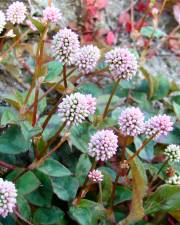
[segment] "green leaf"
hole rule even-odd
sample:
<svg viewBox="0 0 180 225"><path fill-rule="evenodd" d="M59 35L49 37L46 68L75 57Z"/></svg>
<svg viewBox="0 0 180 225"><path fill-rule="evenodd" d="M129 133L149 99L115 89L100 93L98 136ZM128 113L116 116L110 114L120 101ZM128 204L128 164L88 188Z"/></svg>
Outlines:
<svg viewBox="0 0 180 225"><path fill-rule="evenodd" d="M40 225L40 224L42 225L46 225L55 224L59 222L63 219L64 215L64 212L58 208L54 206L50 208L40 208L35 211L33 219L34 223Z"/></svg>
<svg viewBox="0 0 180 225"><path fill-rule="evenodd" d="M44 80L44 82L55 82L59 80L61 72L62 72L63 68L63 67L62 63L61 63L57 61L52 61L47 64L48 66L48 73Z"/></svg>
<svg viewBox="0 0 180 225"><path fill-rule="evenodd" d="M27 141L28 140L29 140L33 137L41 133L42 132L42 128L37 126L33 127L32 126L28 121L21 121L20 124L21 129L22 133Z"/></svg>
<svg viewBox="0 0 180 225"><path fill-rule="evenodd" d="M154 90L153 99L154 99L158 100L163 98L167 96L170 89L170 85L169 81L167 77L163 75L157 75L159 76L155 76L154 79Z"/></svg>
<svg viewBox="0 0 180 225"><path fill-rule="evenodd" d="M175 124L174 127L173 131L169 133L166 137L162 137L158 138L158 143L167 144L173 144L171 143L176 144L180 144L180 137L179 139L180 135L180 127L177 127Z"/></svg>
<svg viewBox="0 0 180 225"><path fill-rule="evenodd" d="M78 207L71 207L70 209L70 213L73 219L79 223L80 224L86 225L90 225L91 223L92 217L90 209Z"/></svg>
<svg viewBox="0 0 180 225"><path fill-rule="evenodd" d="M112 181L111 177L108 173L103 171L103 176L104 174L102 185L102 196L103 202L109 203L108 202L111 196L112 190Z"/></svg>
<svg viewBox="0 0 180 225"><path fill-rule="evenodd" d="M31 204L42 207L49 207L51 204L53 193L50 177L45 174L41 172L37 171L35 171L35 174L39 180L40 180L41 184L36 190L31 193L27 195L26 196L26 197Z"/></svg>
<svg viewBox="0 0 180 225"><path fill-rule="evenodd" d="M152 141L150 143L146 145L142 151L139 153L141 154L139 154L141 158L148 160L152 160L154 157L154 149L155 143L156 142ZM143 142L139 137L135 137L134 139L134 143L136 148L136 150L141 146Z"/></svg>
<svg viewBox="0 0 180 225"><path fill-rule="evenodd" d="M88 82L89 83L85 83L81 85L78 89L78 91L84 94L92 94L92 96L97 97L101 95L102 95L102 89L99 88L96 84Z"/></svg>
<svg viewBox="0 0 180 225"><path fill-rule="evenodd" d="M178 104L175 102L173 102L173 108L176 115L180 120L180 104Z"/></svg>
<svg viewBox="0 0 180 225"><path fill-rule="evenodd" d="M82 154L80 158L79 159L78 163L76 167L76 171L75 173L76 177L78 180L80 185L84 185L83 184L86 178L91 167L91 162L88 156L89 155Z"/></svg>
<svg viewBox="0 0 180 225"><path fill-rule="evenodd" d="M99 112L103 112L104 110L105 105L106 105L109 98L109 97L108 93L107 95L100 95L97 99L97 104ZM120 101L120 98L119 97L115 95L116 96L113 96L111 103L111 109L116 103L117 105Z"/></svg>
<svg viewBox="0 0 180 225"><path fill-rule="evenodd" d="M118 204L125 201L133 199L132 198L132 191L128 188L123 186L119 186L116 188L115 199L114 203L117 204Z"/></svg>
<svg viewBox="0 0 180 225"><path fill-rule="evenodd" d="M59 162L56 160L52 159L48 159L37 169L40 171L48 175L53 177L57 177L70 176L71 174L71 172L64 166Z"/></svg>
<svg viewBox="0 0 180 225"><path fill-rule="evenodd" d="M19 178L17 179L16 183L16 187L18 191L19 194L24 195L28 194L32 192L38 188L40 184L40 183L39 179L35 176L33 172L29 171L30 172L27 172Z"/></svg>
<svg viewBox="0 0 180 225"><path fill-rule="evenodd" d="M52 184L54 192L58 197L59 198L65 201L69 201L74 199L76 195L79 185L79 183L77 179L73 177L68 177L70 176L66 177L56 178L52 179Z"/></svg>
<svg viewBox="0 0 180 225"><path fill-rule="evenodd" d="M30 20L40 33L43 33L45 29L44 25L38 20L33 18L32 17L28 15L29 16L27 16L29 20Z"/></svg>
<svg viewBox="0 0 180 225"><path fill-rule="evenodd" d="M46 141L50 139L58 130L62 125L62 121L61 123L60 118L59 116L55 114L55 115L52 116L50 120L43 133L43 139Z"/></svg>
<svg viewBox="0 0 180 225"><path fill-rule="evenodd" d="M15 220L11 215L9 215L5 218L0 217L0 225L17 225L17 224Z"/></svg>
<svg viewBox="0 0 180 225"><path fill-rule="evenodd" d="M14 125L13 125L4 132L0 137L0 151L1 153L10 154L19 154L25 152L30 148L31 144L31 142L26 140L21 132L21 130L18 126Z"/></svg>
<svg viewBox="0 0 180 225"><path fill-rule="evenodd" d="M166 36L166 33L163 31L159 29L156 29L156 30L151 26L144 26L146 27L142 27L140 31L141 34L145 37L149 38L154 37L158 38Z"/></svg>
<svg viewBox="0 0 180 225"><path fill-rule="evenodd" d="M94 127L90 126L88 123L84 123L77 126L72 127L70 136L70 140L75 147L79 150L84 153L87 153L88 149L88 144L90 137L95 131Z"/></svg>
<svg viewBox="0 0 180 225"><path fill-rule="evenodd" d="M31 217L31 209L29 205L27 200L22 196L18 195L17 199L17 203L18 209L21 215L25 218L29 220Z"/></svg>
<svg viewBox="0 0 180 225"><path fill-rule="evenodd" d="M180 200L180 186L176 185L167 185L167 184L159 187L153 194L153 195L148 198L145 203L145 212L146 214L153 213L159 211L168 211L175 210L180 208L180 203L179 198Z"/></svg>
<svg viewBox="0 0 180 225"><path fill-rule="evenodd" d="M11 110L7 110L3 112L1 119L1 124L2 126L6 126L8 124L15 124L18 120L18 116L16 112L14 110L14 112Z"/></svg>
<svg viewBox="0 0 180 225"><path fill-rule="evenodd" d="M100 204L86 199L82 199L84 200L81 200L77 207L71 207L70 210L70 214L72 218L80 224L87 225L96 224L98 220L104 218L105 216L105 211L104 207Z"/></svg>

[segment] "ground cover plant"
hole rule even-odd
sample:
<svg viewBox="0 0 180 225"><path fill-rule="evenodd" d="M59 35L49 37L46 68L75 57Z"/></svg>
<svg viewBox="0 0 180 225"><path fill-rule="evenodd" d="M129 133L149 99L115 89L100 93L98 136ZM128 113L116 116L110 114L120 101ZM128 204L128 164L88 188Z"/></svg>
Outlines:
<svg viewBox="0 0 180 225"><path fill-rule="evenodd" d="M159 28L160 18L166 6L166 0L159 3L155 1L137 2L131 1L130 7L120 15L116 31L101 32L96 23L108 1L82 1L82 15L79 19L80 24L71 23L66 27L60 26L65 14L54 6L53 2L49 0L46 8L42 10L41 15L33 15L32 11L23 2L15 1L9 5L6 11L0 11L0 61L3 69L15 74L18 70L24 74L23 79L17 77L24 87L23 91L15 87L10 94L5 91L2 96L3 102L0 107L1 120L0 127L0 224L7 225L23 224L36 225L58 225L73 224L88 225L169 224L174 225L180 223L180 122L180 90L175 80L170 80L162 74L154 77L146 68L147 57L157 57L156 53L164 43L171 43L172 39L178 43L175 35L179 28L179 20L180 4L176 3L172 6L177 25L167 34ZM127 46L117 43L117 36L121 29L125 30L131 38L131 44ZM142 16L135 21L134 14L136 10ZM178 55L174 47L170 46L171 51Z"/></svg>

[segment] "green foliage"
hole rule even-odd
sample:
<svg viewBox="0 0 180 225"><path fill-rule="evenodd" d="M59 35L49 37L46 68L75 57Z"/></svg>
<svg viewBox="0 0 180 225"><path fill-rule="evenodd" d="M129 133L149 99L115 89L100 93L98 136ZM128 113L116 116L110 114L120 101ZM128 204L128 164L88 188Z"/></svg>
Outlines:
<svg viewBox="0 0 180 225"><path fill-rule="evenodd" d="M28 194L32 192L37 189L40 185L40 181L39 180L35 175L33 172L29 171L30 172L27 172L23 175L17 179L16 183L16 187L18 191L19 194L24 195Z"/></svg>
<svg viewBox="0 0 180 225"><path fill-rule="evenodd" d="M19 126L14 125L10 127L0 136L0 151L1 153L10 154L19 154L28 151L31 145L30 141L25 139L23 135Z"/></svg>
<svg viewBox="0 0 180 225"><path fill-rule="evenodd" d="M50 176L55 177L60 177L67 176L71 175L71 172L59 162L55 160L51 159L47 159L39 168L38 166L38 170Z"/></svg>
<svg viewBox="0 0 180 225"><path fill-rule="evenodd" d="M63 211L58 208L54 206L50 208L40 208L35 211L34 215L33 220L35 224L40 225L42 224L43 225L55 224L61 222L64 216L64 215Z"/></svg>
<svg viewBox="0 0 180 225"><path fill-rule="evenodd" d="M56 194L58 198L63 200L66 201L70 201L74 199L76 195L79 185L79 183L77 179L75 177L67 176L68 177L53 178L52 181L53 190L55 194Z"/></svg>
<svg viewBox="0 0 180 225"><path fill-rule="evenodd" d="M86 225L95 224L95 225L97 224L97 220L101 218L101 219L104 218L105 214L105 209L99 204L95 202L87 200L88 199L83 199L77 207L71 207L70 210L70 214L74 220L75 220L80 224Z"/></svg>
<svg viewBox="0 0 180 225"><path fill-rule="evenodd" d="M140 33L141 31L141 34L145 37L149 38L153 37L158 38L164 37L166 34L165 32L159 29L156 29L156 31L153 27L149 26L144 26L146 27L142 27Z"/></svg>
<svg viewBox="0 0 180 225"><path fill-rule="evenodd" d="M84 154L83 153L79 159L78 164L77 164L75 173L76 177L78 180L80 185L84 185L83 184L86 178L91 167L91 162L88 156Z"/></svg>

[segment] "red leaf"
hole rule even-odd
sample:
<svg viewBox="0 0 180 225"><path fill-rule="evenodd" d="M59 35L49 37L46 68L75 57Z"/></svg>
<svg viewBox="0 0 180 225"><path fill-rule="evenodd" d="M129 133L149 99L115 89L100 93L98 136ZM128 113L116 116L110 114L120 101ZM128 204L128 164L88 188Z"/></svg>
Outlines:
<svg viewBox="0 0 180 225"><path fill-rule="evenodd" d="M147 7L148 8L150 1L149 0L146 2L144 3L142 0L138 2L137 6L137 10L138 12L142 12L146 11Z"/></svg>
<svg viewBox="0 0 180 225"><path fill-rule="evenodd" d="M106 39L106 43L109 45L113 45L115 42L115 34L111 31L110 30L107 34Z"/></svg>
<svg viewBox="0 0 180 225"><path fill-rule="evenodd" d="M85 0L86 5L89 7L89 6L93 6L97 9L100 10L104 9L107 5L107 0Z"/></svg>
<svg viewBox="0 0 180 225"><path fill-rule="evenodd" d="M132 26L131 22L127 22L126 25L126 32L130 33L132 30Z"/></svg>
<svg viewBox="0 0 180 225"><path fill-rule="evenodd" d="M129 21L130 23L131 18L130 20L130 17L129 13L125 12L123 13L119 16L118 23L121 25L126 25Z"/></svg>

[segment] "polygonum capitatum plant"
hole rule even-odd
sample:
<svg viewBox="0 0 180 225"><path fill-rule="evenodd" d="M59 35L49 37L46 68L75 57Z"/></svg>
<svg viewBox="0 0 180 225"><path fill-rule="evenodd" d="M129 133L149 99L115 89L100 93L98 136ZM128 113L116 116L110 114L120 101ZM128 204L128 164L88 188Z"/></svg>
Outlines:
<svg viewBox="0 0 180 225"><path fill-rule="evenodd" d="M24 91L19 91L15 86L11 94L5 93L3 97L7 104L1 111L0 164L0 221L4 224L79 224L83 225L98 224L134 224L140 220L143 224L151 220L156 213L162 211L173 221L178 220L176 216L180 206L178 201L180 194L180 175L179 171L180 151L178 135L180 131L179 126L179 119L173 112L173 108L179 116L179 106L172 92L169 82L165 77L152 78L146 69L142 66L136 50L127 46L115 46L111 49L106 45L102 48L95 42L84 45L80 34L68 27L61 27L61 21L65 15L49 1L47 6L38 17L31 14L23 2L16 1L9 5L6 12L0 11L0 28L2 43L0 60L4 68L8 62L22 63L20 68L24 77ZM173 100L173 106L159 110L154 104L168 99ZM37 42L33 47L37 52L28 51L33 42L27 38L29 34L36 37ZM55 27L56 33L51 30ZM146 79L142 78L143 72ZM22 50L17 53L18 48Z"/></svg>

